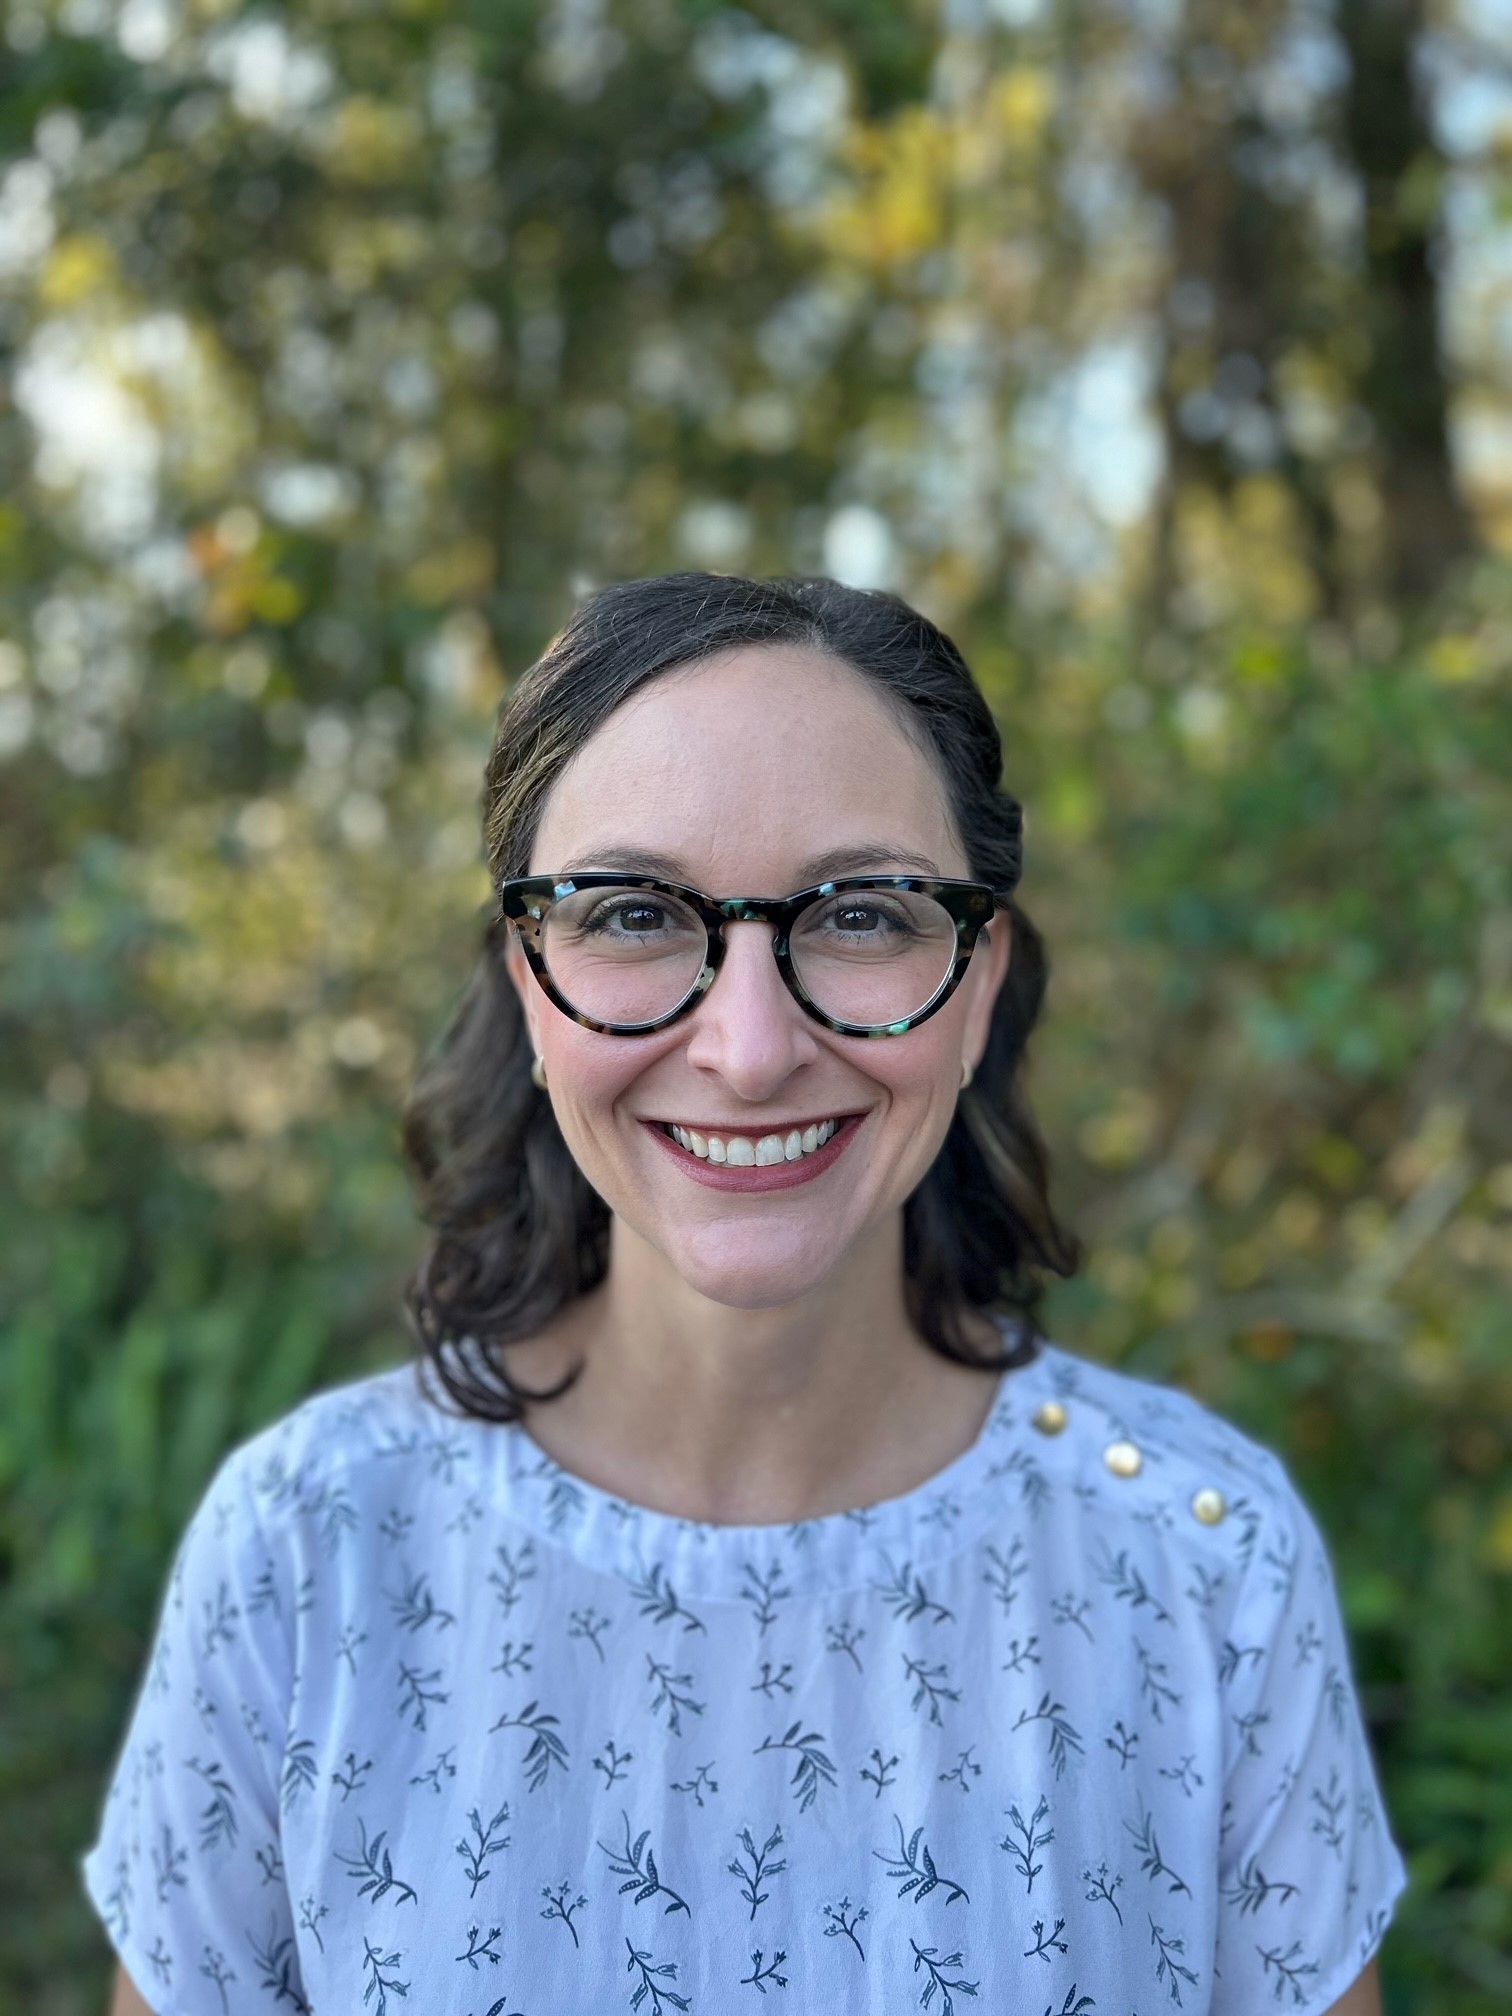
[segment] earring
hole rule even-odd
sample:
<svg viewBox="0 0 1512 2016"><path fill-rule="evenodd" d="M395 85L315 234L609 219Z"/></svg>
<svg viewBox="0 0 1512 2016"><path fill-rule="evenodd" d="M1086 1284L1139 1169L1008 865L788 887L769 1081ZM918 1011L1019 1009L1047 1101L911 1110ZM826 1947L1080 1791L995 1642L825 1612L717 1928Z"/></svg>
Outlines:
<svg viewBox="0 0 1512 2016"><path fill-rule="evenodd" d="M960 1085L961 1090L966 1089L972 1081L974 1073L973 1068L969 1061L963 1060L962 1065Z"/></svg>
<svg viewBox="0 0 1512 2016"><path fill-rule="evenodd" d="M530 1074L533 1082L537 1088L544 1091L547 1086L547 1068L543 1057L536 1055L533 1060Z"/></svg>

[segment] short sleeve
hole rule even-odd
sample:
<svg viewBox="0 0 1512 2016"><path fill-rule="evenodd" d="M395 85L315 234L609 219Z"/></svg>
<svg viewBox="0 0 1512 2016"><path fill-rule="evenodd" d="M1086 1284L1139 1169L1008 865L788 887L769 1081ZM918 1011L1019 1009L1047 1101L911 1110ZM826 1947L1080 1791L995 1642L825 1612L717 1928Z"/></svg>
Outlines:
<svg viewBox="0 0 1512 2016"><path fill-rule="evenodd" d="M1275 1512L1252 1528L1249 1563L1219 1667L1224 1704L1226 1780L1220 1839L1220 1889L1213 2016L1246 2016L1269 2006L1321 2016L1361 1974L1380 1942L1408 1875L1390 1832L1358 1701L1335 1584L1322 1536L1279 1462L1274 1460Z"/></svg>
<svg viewBox="0 0 1512 2016"><path fill-rule="evenodd" d="M154 1643L107 1794L96 1841L80 1862L86 1890L132 1980L159 2016L236 2015L269 2007L269 1997L306 2011L280 1842L280 1797L291 1685L292 1589L257 1516L244 1449L225 1458L183 1534L160 1607Z"/></svg>

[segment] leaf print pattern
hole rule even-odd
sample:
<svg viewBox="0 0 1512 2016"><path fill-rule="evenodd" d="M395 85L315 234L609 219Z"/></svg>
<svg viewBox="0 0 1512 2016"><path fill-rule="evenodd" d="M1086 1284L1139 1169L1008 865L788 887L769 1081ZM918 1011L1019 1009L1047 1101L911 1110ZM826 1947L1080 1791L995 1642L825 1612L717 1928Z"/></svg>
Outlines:
<svg viewBox="0 0 1512 2016"><path fill-rule="evenodd" d="M495 1548L496 1565L489 1573L487 1581L493 1588L500 1607L507 1618L523 1597L525 1584L535 1579L537 1572L534 1544L528 1539L516 1550L502 1543Z"/></svg>
<svg viewBox="0 0 1512 2016"><path fill-rule="evenodd" d="M769 1528L724 1528L628 1505L563 1472L516 1430L449 1415L404 1367L316 1396L224 1459L178 1546L85 1880L105 1928L145 1990L223 2016L318 2008L543 2016L504 1981L561 1983L560 2006L659 2012L905 2003L942 2016L974 2006L1092 2016L1118 1983L1109 2016L1167 2008L1223 2016L1305 2006L1364 1966L1385 1932L1404 1873L1379 1799L1323 1541L1276 1459L1189 1400L1043 1346L1039 1357L1006 1377L978 1442L939 1477L900 1498ZM1101 1452L1118 1437L1148 1454L1137 1489L1106 1471ZM1206 1528L1189 1506L1206 1485L1223 1493L1227 1516ZM1069 1416L1053 1438L1032 1424L1050 1396ZM987 1898L993 1936L971 1933Z"/></svg>
<svg viewBox="0 0 1512 2016"><path fill-rule="evenodd" d="M1198 1986L1198 1975L1178 1957L1185 1952L1185 1937L1169 1935L1151 1917L1149 1921L1151 1934L1151 1944L1157 1949L1158 1955L1155 1976L1157 1982L1164 1982L1167 1986L1170 1998L1178 2007L1183 2006L1180 1984L1183 1980L1191 1987Z"/></svg>
<svg viewBox="0 0 1512 2016"><path fill-rule="evenodd" d="M282 1785L282 1805L284 1813L288 1813L301 1793L315 1785L318 1768L315 1742L310 1737L291 1740L284 1754Z"/></svg>
<svg viewBox="0 0 1512 2016"><path fill-rule="evenodd" d="M1068 1949L1067 1943L1059 1936L1065 1929L1065 1918L1056 1918L1052 1931L1045 1933L1043 1919L1037 1918L1033 1924L1033 1944L1024 1950L1024 1958L1038 1958L1049 1964L1053 1952L1067 1953Z"/></svg>
<svg viewBox="0 0 1512 2016"><path fill-rule="evenodd" d="M876 1859L883 1861L890 1875L900 1880L897 1894L900 1899L911 1894L916 1905L942 1885L946 1891L945 1904L960 1900L969 1902L969 1895L962 1885L938 1873L928 1845L920 1846L924 1828L918 1826L905 1845L902 1819L895 1814L899 1840L899 1854L894 1857L873 1850Z"/></svg>
<svg viewBox="0 0 1512 2016"><path fill-rule="evenodd" d="M648 1676L654 1684L654 1694L651 1704L651 1714L665 1712L668 1734L681 1734L683 1711L703 1715L705 1705L686 1691L692 1684L691 1673L674 1674L669 1665L646 1654Z"/></svg>
<svg viewBox="0 0 1512 2016"><path fill-rule="evenodd" d="M864 1629L856 1629L847 1622L826 1627L826 1643L829 1650L847 1656L860 1674L864 1669L856 1649L865 1633Z"/></svg>
<svg viewBox="0 0 1512 2016"><path fill-rule="evenodd" d="M951 2016L954 2008L951 1991L976 1998L979 1983L959 1979L947 1980L947 1970L962 1965L962 1954L959 1950L938 1959L938 1948L933 1946L921 1948L910 1939L914 1957L914 1970L927 1969L926 1984L920 1998L920 2006L928 2008L936 1991L941 1991L940 2016Z"/></svg>
<svg viewBox="0 0 1512 2016"><path fill-rule="evenodd" d="M630 1580L631 1593L638 1601L642 1616L650 1617L659 1623L668 1623L681 1618L683 1632L706 1632L707 1628L702 1619L679 1603L675 1590L661 1565L655 1564L649 1569L643 1569L638 1580Z"/></svg>
<svg viewBox="0 0 1512 2016"><path fill-rule="evenodd" d="M946 1661L932 1666L903 1654L905 1672L914 1689L909 1704L916 1710L928 1702L928 1721L939 1727L942 1721L940 1706L941 1701L960 1701L960 1689L947 1686L949 1667Z"/></svg>
<svg viewBox="0 0 1512 2016"><path fill-rule="evenodd" d="M1154 1881L1161 1878L1170 1878L1168 1887L1172 1894L1181 1893L1191 1896L1190 1886L1162 1859L1152 1814L1141 1808L1138 1827L1125 1822L1125 1828L1132 1836L1141 1859L1140 1868Z"/></svg>
<svg viewBox="0 0 1512 2016"><path fill-rule="evenodd" d="M672 1791L689 1793L698 1807L702 1808L705 1803L703 1796L705 1789L712 1794L718 1792L718 1782L712 1777L712 1761L698 1766L692 1777L685 1781L672 1781L671 1786Z"/></svg>
<svg viewBox="0 0 1512 2016"><path fill-rule="evenodd" d="M579 1892L571 1904L567 1902L568 1893L575 1887L565 1878L554 1888L542 1885L541 1894L548 1902L539 1915L548 1921L555 1919L563 1923L572 1939L574 1947L580 1947L580 1941L573 1922L574 1913L586 1907L589 1901L585 1893Z"/></svg>
<svg viewBox="0 0 1512 2016"><path fill-rule="evenodd" d="M1222 1891L1225 1900L1237 1905L1241 1916L1248 1911L1258 1914L1262 1906L1274 1895L1283 1903L1296 1894L1296 1886L1289 1883L1268 1881L1259 1867L1258 1858L1252 1856L1247 1865L1238 1873L1233 1884Z"/></svg>
<svg viewBox="0 0 1512 2016"><path fill-rule="evenodd" d="M1274 1972L1275 1982L1275 1999L1280 2000L1288 1991L1293 2005L1301 2006L1306 1998L1303 1990L1306 1979L1319 1973L1317 1963L1303 1961L1300 1943L1294 1940L1284 1953L1278 1947L1270 1949L1258 1948L1267 1977Z"/></svg>
<svg viewBox="0 0 1512 2016"><path fill-rule="evenodd" d="M678 1911L689 1913L687 1902L660 1879L653 1849L649 1845L650 1829L643 1830L632 1845L628 1813L622 1809L625 1834L624 1847L618 1850L601 1841L597 1844L609 1858L612 1872L628 1879L619 1885L620 1894L635 1891L634 1902L638 1905L660 1894L666 1895L670 1901L664 1908L666 1916Z"/></svg>
<svg viewBox="0 0 1512 2016"><path fill-rule="evenodd" d="M525 1753L524 1764L530 1791L538 1791L544 1786L554 1766L565 1772L569 1760L567 1748L557 1729L558 1716L541 1710L537 1701L533 1700L516 1716L502 1716L490 1726L490 1733L505 1728L527 1729L533 1738Z"/></svg>
<svg viewBox="0 0 1512 2016"><path fill-rule="evenodd" d="M969 1793L972 1788L971 1779L981 1777L983 1766L975 1761L972 1754L976 1746L970 1745L958 1755L957 1762L951 1770L937 1774L937 1782L944 1783L954 1782L958 1784L963 1793Z"/></svg>
<svg viewBox="0 0 1512 2016"><path fill-rule="evenodd" d="M1078 1995L1076 1983L1072 1983L1058 2012L1048 2004L1043 2016L1086 2016L1096 2008L1095 1999L1089 1994Z"/></svg>
<svg viewBox="0 0 1512 2016"><path fill-rule="evenodd" d="M753 1922L760 1905L768 1901L770 1893L760 1888L761 1883L784 1871L787 1866L785 1860L771 1860L773 1854L784 1839L780 1825L773 1829L760 1850L756 1846L749 1828L741 1828L739 1837L746 1858L733 1860L727 1865L729 1873L740 1879L741 1894L750 1906L750 1915Z"/></svg>
<svg viewBox="0 0 1512 2016"><path fill-rule="evenodd" d="M249 1934L248 1943L264 1989L272 1994L275 2006L287 2002L299 2016L309 2016L309 2005L297 1984L294 1935L283 1932L276 1917L270 1921L265 1937L261 1941Z"/></svg>
<svg viewBox="0 0 1512 2016"><path fill-rule="evenodd" d="M606 1786L611 1786L627 1775L627 1768L635 1753L628 1751L620 1754L611 1739L606 1743L603 1753L591 1759L593 1767L604 1774Z"/></svg>
<svg viewBox="0 0 1512 2016"><path fill-rule="evenodd" d="M415 1730L424 1731L427 1727L427 1714L431 1705L448 1702L451 1694L437 1685L443 1676L440 1667L425 1673L400 1661L398 1672L398 1681L401 1693L400 1715L409 1718Z"/></svg>
<svg viewBox="0 0 1512 2016"><path fill-rule="evenodd" d="M1019 1586L1029 1571L1029 1560L1022 1536L1015 1534L1006 1552L987 1542L983 1550L987 1565L983 1572L983 1579L992 1591L1005 1617L1011 1613L1019 1592Z"/></svg>
<svg viewBox="0 0 1512 2016"><path fill-rule="evenodd" d="M1066 1717L1063 1703L1052 1700L1047 1690L1032 1714L1023 1710L1014 1726L1015 1730L1040 1719L1048 1723L1048 1744L1057 1779L1063 1776L1071 1750L1081 1752L1083 1748L1079 1734Z"/></svg>
<svg viewBox="0 0 1512 2016"><path fill-rule="evenodd" d="M1124 1880L1121 1874L1114 1874L1110 1886L1108 1864L1105 1860L1100 1862L1095 1873L1089 1866L1082 1870L1082 1879L1090 1885L1085 1894L1087 1901L1103 1901L1111 1907L1122 1926L1123 1916L1114 1893L1122 1886Z"/></svg>
<svg viewBox="0 0 1512 2016"><path fill-rule="evenodd" d="M791 1782L801 1811L805 1811L813 1804L821 1786L833 1786L836 1782L835 1766L822 1747L824 1738L814 1731L801 1736L802 1721L793 1723L781 1739L766 1738L758 1748L758 1753L770 1749L783 1749L797 1751L798 1755Z"/></svg>
<svg viewBox="0 0 1512 2016"><path fill-rule="evenodd" d="M462 1860L469 1885L469 1898L475 1897L479 1887L492 1873L488 1862L511 1845L511 1837L501 1832L509 1817L509 1808L506 1802L499 1807L485 1827L478 1807L474 1806L468 1813L469 1833L455 1843L455 1852Z"/></svg>
<svg viewBox="0 0 1512 2016"><path fill-rule="evenodd" d="M422 1572L414 1575L396 1592L385 1590L384 1595L394 1615L404 1629L414 1634L431 1625L443 1631L457 1622L454 1614L436 1603L430 1587L429 1577Z"/></svg>
<svg viewBox="0 0 1512 2016"><path fill-rule="evenodd" d="M762 1636L776 1620L781 1604L791 1596L791 1590L784 1585L781 1564L774 1562L765 1571L760 1571L748 1560L744 1565L745 1581L741 1594L749 1606Z"/></svg>
<svg viewBox="0 0 1512 2016"><path fill-rule="evenodd" d="M861 1767L858 1775L874 1784L876 1797L880 1800L882 1791L894 1781L894 1772L900 1761L897 1753L884 1760L880 1750L874 1747L870 1754L872 1765Z"/></svg>
<svg viewBox="0 0 1512 2016"><path fill-rule="evenodd" d="M875 1585L879 1589L895 1618L911 1623L921 1618L937 1624L952 1621L952 1613L947 1607L931 1598L922 1578L914 1574L911 1561L896 1569L885 1553L882 1558L888 1579Z"/></svg>
<svg viewBox="0 0 1512 2016"><path fill-rule="evenodd" d="M1009 1809L1010 1829L999 1845L1010 1857L1026 1884L1026 1895L1032 1893L1034 1877L1042 1872L1043 1864L1033 1860L1034 1855L1055 1839L1053 1829L1040 1830L1040 1822L1049 1816L1048 1801L1042 1795L1028 1822L1024 1820L1016 1804Z"/></svg>
<svg viewBox="0 0 1512 2016"><path fill-rule="evenodd" d="M638 1973L639 1982L630 1998L630 2008L639 2009L649 1993L651 1997L650 2009L653 2016L665 2006L687 2011L691 2006L688 1998L658 1986L660 1980L666 1978L675 1979L678 1972L677 1962L667 1962L656 1966L651 1952L636 1949L627 1937L625 1943L631 1955L626 1968L633 1975Z"/></svg>
<svg viewBox="0 0 1512 2016"><path fill-rule="evenodd" d="M785 1988L788 1984L788 1978L778 1971L787 1956L785 1950L777 1949L768 1965L764 1966L761 1948L751 1950L753 1969L751 1975L741 1977L742 1985L753 1985L765 1996L768 1981L774 1982L777 1986Z"/></svg>
<svg viewBox="0 0 1512 2016"><path fill-rule="evenodd" d="M337 1851L334 1859L345 1864L354 1879L359 1879L359 1895L370 1896L375 1903L384 1897L392 1890L396 1892L395 1903L419 1903L416 1891L394 1873L391 1855L385 1846L386 1830L380 1831L369 1844L364 1823L359 1820L360 1840L356 1856L348 1856Z"/></svg>
<svg viewBox="0 0 1512 2016"><path fill-rule="evenodd" d="M210 1796L200 1815L199 1845L203 1851L235 1844L238 1828L235 1790L218 1763L213 1761L202 1765L196 1756L188 1760L190 1770L200 1777Z"/></svg>
<svg viewBox="0 0 1512 2016"><path fill-rule="evenodd" d="M1110 1586L1117 1598L1128 1603L1133 1611L1149 1606L1157 1623L1174 1624L1174 1616L1151 1592L1138 1565L1131 1561L1129 1549L1121 1549L1115 1557L1105 1541L1096 1549L1102 1561L1095 1571L1099 1580Z"/></svg>
<svg viewBox="0 0 1512 2016"><path fill-rule="evenodd" d="M854 1948L864 1966L867 1956L859 1938L858 1927L870 1916L866 1906L853 1906L848 1895L836 1902L826 1902L821 1906L826 1922L823 1935L828 1938L845 1937Z"/></svg>
<svg viewBox="0 0 1512 2016"><path fill-rule="evenodd" d="M383 1952L364 1937L365 1952L364 1965L367 1971L367 1981L362 1998L364 2005L373 2002L373 2016L386 2016L388 1994L408 1997L410 1983L399 1979L395 1971L404 1957L401 1951Z"/></svg>
<svg viewBox="0 0 1512 2016"><path fill-rule="evenodd" d="M479 1960L486 1959L492 1964L498 1964L502 1957L496 1949L496 1943L502 1936L502 1928L497 1926L490 1927L485 1935L476 1922L467 1927L467 1946L464 1952L453 1957L460 1964L466 1964L475 1972L479 1971Z"/></svg>

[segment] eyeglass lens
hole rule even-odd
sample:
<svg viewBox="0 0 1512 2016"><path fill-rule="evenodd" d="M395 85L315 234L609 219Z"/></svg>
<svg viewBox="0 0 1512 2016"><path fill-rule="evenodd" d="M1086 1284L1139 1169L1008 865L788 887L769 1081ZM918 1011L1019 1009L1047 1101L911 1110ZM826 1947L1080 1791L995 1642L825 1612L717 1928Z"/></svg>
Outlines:
<svg viewBox="0 0 1512 2016"><path fill-rule="evenodd" d="M592 1020L610 1023L650 1022L671 1013L689 996L703 967L708 936L701 917L678 898L629 886L581 890L553 902L542 924L543 960L561 997ZM819 1010L834 1020L874 1026L905 1020L927 1006L949 975L957 955L957 930L951 915L932 897L905 890L845 891L815 901L800 916L790 938L790 959L804 988Z"/></svg>

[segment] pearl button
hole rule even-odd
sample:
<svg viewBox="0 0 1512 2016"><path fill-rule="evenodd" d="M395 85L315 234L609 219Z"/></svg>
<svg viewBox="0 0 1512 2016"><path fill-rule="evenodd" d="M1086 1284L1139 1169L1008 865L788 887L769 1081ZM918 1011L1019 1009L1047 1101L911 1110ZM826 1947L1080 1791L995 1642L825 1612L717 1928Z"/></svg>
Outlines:
<svg viewBox="0 0 1512 2016"><path fill-rule="evenodd" d="M1195 1517L1204 1524L1215 1525L1225 1517L1227 1508L1223 1493L1212 1487L1203 1487L1196 1492L1191 1501L1191 1509Z"/></svg>
<svg viewBox="0 0 1512 2016"><path fill-rule="evenodd" d="M1103 1452L1104 1464L1116 1475L1127 1478L1137 1475L1142 1467L1143 1459L1138 1447L1129 1441L1119 1440L1109 1444Z"/></svg>
<svg viewBox="0 0 1512 2016"><path fill-rule="evenodd" d="M1059 1434L1066 1425L1068 1416L1065 1407L1057 1401L1050 1400L1043 1403L1032 1416L1032 1425L1044 1435Z"/></svg>

